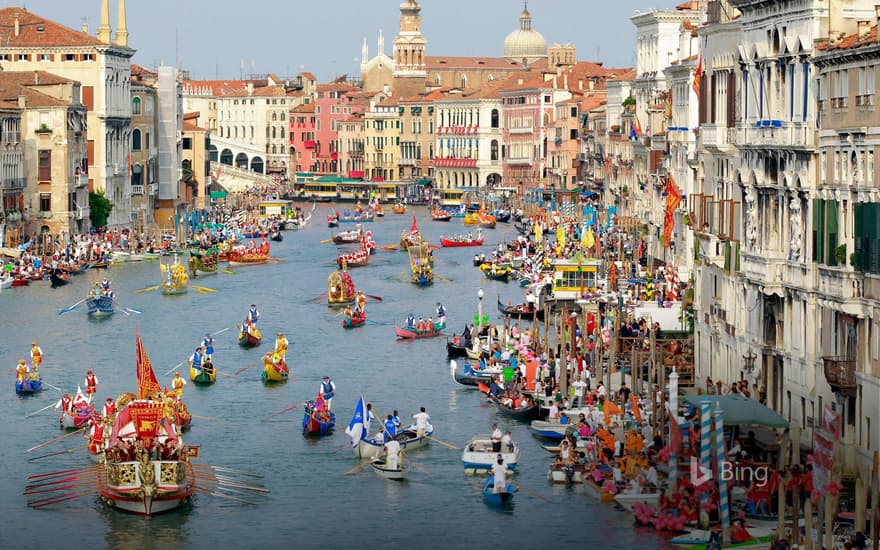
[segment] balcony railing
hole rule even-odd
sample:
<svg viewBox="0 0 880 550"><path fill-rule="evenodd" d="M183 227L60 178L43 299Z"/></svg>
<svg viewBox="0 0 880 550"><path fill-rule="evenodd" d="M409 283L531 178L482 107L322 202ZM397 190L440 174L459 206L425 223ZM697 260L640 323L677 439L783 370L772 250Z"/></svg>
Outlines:
<svg viewBox="0 0 880 550"><path fill-rule="evenodd" d="M826 380L831 388L834 393L852 394L856 392L856 359L842 356L835 357L827 356L822 358L824 365L824 372Z"/></svg>
<svg viewBox="0 0 880 550"><path fill-rule="evenodd" d="M510 166L530 166L533 162L532 158L524 157L516 158L518 157L509 157L507 160L507 164Z"/></svg>
<svg viewBox="0 0 880 550"><path fill-rule="evenodd" d="M532 133L533 131L533 127L529 126L530 127L524 127L510 128L509 131L510 134L525 134Z"/></svg>
<svg viewBox="0 0 880 550"><path fill-rule="evenodd" d="M19 190L24 189L25 183L25 178L8 178L3 181L3 189L8 191Z"/></svg>
<svg viewBox="0 0 880 550"><path fill-rule="evenodd" d="M144 195L145 189L144 185L133 184L131 187L131 191L132 195Z"/></svg>

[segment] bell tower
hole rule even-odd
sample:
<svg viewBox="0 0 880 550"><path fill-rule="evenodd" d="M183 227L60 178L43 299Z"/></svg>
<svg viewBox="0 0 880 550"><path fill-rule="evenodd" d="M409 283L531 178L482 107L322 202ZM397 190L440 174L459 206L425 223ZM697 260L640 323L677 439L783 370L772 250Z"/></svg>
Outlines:
<svg viewBox="0 0 880 550"><path fill-rule="evenodd" d="M421 6L416 0L405 0L400 6L400 24L399 33L394 42L393 58L394 62L393 80L394 92L395 97L408 97L417 95L425 90L427 75L425 53L426 41L420 30L421 18L420 14Z"/></svg>

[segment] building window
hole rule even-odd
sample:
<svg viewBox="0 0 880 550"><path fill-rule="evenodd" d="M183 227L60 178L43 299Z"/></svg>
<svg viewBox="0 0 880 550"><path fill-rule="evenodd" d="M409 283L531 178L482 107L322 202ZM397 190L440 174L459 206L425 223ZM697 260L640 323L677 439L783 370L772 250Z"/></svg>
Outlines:
<svg viewBox="0 0 880 550"><path fill-rule="evenodd" d="M141 99L138 97L134 97L132 100L132 116L142 115L141 103Z"/></svg>
<svg viewBox="0 0 880 550"><path fill-rule="evenodd" d="M52 54L44 53L40 54L39 55L39 60L48 62L54 60L51 58L53 58Z"/></svg>
<svg viewBox="0 0 880 550"><path fill-rule="evenodd" d="M140 151L142 146L142 133L140 129L133 129L131 137L131 149L134 151Z"/></svg>
<svg viewBox="0 0 880 550"><path fill-rule="evenodd" d="M500 127L499 126L499 113L498 109L493 109L491 113L491 128L495 129Z"/></svg>
<svg viewBox="0 0 880 550"><path fill-rule="evenodd" d="M40 205L40 212L52 212L51 201L51 193L40 193L39 197Z"/></svg>
<svg viewBox="0 0 880 550"><path fill-rule="evenodd" d="M51 182L51 150L39 150L38 155L38 180L42 182Z"/></svg>
<svg viewBox="0 0 880 550"><path fill-rule="evenodd" d="M192 150L192 138L190 137L184 137L182 140L182 149L185 150Z"/></svg>
<svg viewBox="0 0 880 550"><path fill-rule="evenodd" d="M499 160L499 150L498 145L499 145L497 140L492 140L490 147L490 160L495 161Z"/></svg>

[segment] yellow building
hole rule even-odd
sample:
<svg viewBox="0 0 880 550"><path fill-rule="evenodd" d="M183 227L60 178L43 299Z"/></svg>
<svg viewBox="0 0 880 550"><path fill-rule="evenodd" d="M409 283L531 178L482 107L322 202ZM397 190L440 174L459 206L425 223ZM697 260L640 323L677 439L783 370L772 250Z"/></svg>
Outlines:
<svg viewBox="0 0 880 550"><path fill-rule="evenodd" d="M365 179L377 181L399 180L398 167L398 159L400 148L400 108L398 102L390 99L380 102L373 101L364 116L364 155Z"/></svg>

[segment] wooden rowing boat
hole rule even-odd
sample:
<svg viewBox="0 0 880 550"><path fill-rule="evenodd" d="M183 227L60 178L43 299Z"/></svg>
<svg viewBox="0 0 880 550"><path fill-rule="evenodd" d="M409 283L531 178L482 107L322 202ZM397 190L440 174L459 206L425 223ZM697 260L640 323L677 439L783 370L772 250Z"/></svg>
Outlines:
<svg viewBox="0 0 880 550"><path fill-rule="evenodd" d="M495 506L501 506L511 504L515 493L517 492L517 488L512 483L507 483L503 492L495 492L494 487L494 478L491 476L485 480L482 487L482 492L484 500L488 505Z"/></svg>
<svg viewBox="0 0 880 550"><path fill-rule="evenodd" d="M264 367L261 375L263 382L287 382L289 375L289 369L283 358L279 358L277 362L275 361L274 354L270 352L264 356Z"/></svg>
<svg viewBox="0 0 880 550"><path fill-rule="evenodd" d="M441 323L435 323L433 330L421 330L414 328L403 326L403 327L396 325L394 327L396 336L402 339L419 339L435 337L441 335L445 325Z"/></svg>
<svg viewBox="0 0 880 550"><path fill-rule="evenodd" d="M395 437L399 444L402 450L410 450L426 446L430 441L430 437L434 431L433 426L429 423L424 433L421 437L418 435L417 428L413 425L399 431ZM375 434L371 437L359 440L357 445L353 449L353 454L359 458L376 458L380 456L384 453L384 431Z"/></svg>
<svg viewBox="0 0 880 550"><path fill-rule="evenodd" d="M188 261L189 270L193 276L202 275L216 274L218 270L219 252L216 248L208 251L191 252L191 256Z"/></svg>
<svg viewBox="0 0 880 550"><path fill-rule="evenodd" d="M536 309L532 303L523 303L515 305L511 305L505 306L501 301L499 296L497 303L498 310L504 315L510 317L526 319L531 319L536 318L543 321L543 310Z"/></svg>
<svg viewBox="0 0 880 550"><path fill-rule="evenodd" d="M403 460L400 461L397 468L392 468L387 464L385 459L377 458L371 462L371 466L374 472L381 478L400 481L405 480L410 469L410 465L409 461Z"/></svg>
<svg viewBox="0 0 880 550"><path fill-rule="evenodd" d="M333 307L338 307L353 304L356 298L356 293L355 286L351 277L346 270L347 264L344 264L341 270L332 272L328 277L328 290L327 292L328 306Z"/></svg>
<svg viewBox="0 0 880 550"><path fill-rule="evenodd" d="M251 325L243 326L240 327L238 339L239 345L246 348L254 347L260 345L262 338L262 334L255 326Z"/></svg>
<svg viewBox="0 0 880 550"><path fill-rule="evenodd" d="M304 434L310 435L323 436L331 432L335 425L335 413L331 412L324 414L329 414L329 420L327 417L321 418L322 411L315 411L314 402L309 402L305 407L302 425Z"/></svg>
<svg viewBox="0 0 880 550"><path fill-rule="evenodd" d="M217 373L212 362L210 361L205 361L201 368L195 368L190 364L190 377L193 382L199 385L206 385L214 383L217 377Z"/></svg>
<svg viewBox="0 0 880 550"><path fill-rule="evenodd" d="M359 314L355 313L350 317L344 317L342 321L342 328L352 328L356 327L361 326L366 323L366 315L364 311Z"/></svg>
<svg viewBox="0 0 880 550"><path fill-rule="evenodd" d="M270 243L264 241L259 246L246 248L244 247L233 247L227 254L230 267L251 265L255 264L264 263L268 261L270 253Z"/></svg>
<svg viewBox="0 0 880 550"><path fill-rule="evenodd" d="M460 236L449 239L441 236L440 240L442 247L468 247L481 246L484 241L483 237L476 239L468 239Z"/></svg>

